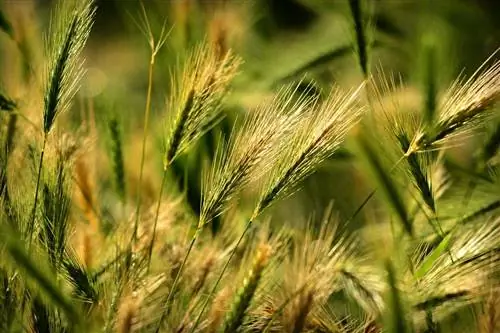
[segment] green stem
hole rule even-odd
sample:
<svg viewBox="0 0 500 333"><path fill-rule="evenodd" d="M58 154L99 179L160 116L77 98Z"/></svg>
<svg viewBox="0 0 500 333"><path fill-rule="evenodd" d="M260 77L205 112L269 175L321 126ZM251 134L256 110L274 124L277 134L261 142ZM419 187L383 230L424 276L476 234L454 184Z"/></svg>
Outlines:
<svg viewBox="0 0 500 333"><path fill-rule="evenodd" d="M26 237L29 239L28 244L28 251L30 247L32 239L32 232L33 232L36 215L36 211L37 207L39 190L40 183L42 171L44 156L47 140L47 133L44 133L44 136L42 148L40 156L37 178L35 192L34 203L32 208L30 221L27 227L26 233Z"/></svg>
<svg viewBox="0 0 500 333"><path fill-rule="evenodd" d="M231 252L228 259L222 269L213 287L208 296L205 300L203 304L202 308L191 329L189 333L194 333L200 322L202 316L211 298L215 292L231 260L236 252L239 245L244 237L251 226L253 222L253 218L247 222L244 230L241 235Z"/></svg>
<svg viewBox="0 0 500 333"><path fill-rule="evenodd" d="M149 271L150 267L153 248L155 242L156 234L157 223L159 218L159 213L161 205L163 193L163 190L166 182L167 174L167 170L168 170L165 166L163 174L160 188L159 192L158 199L155 216L153 227L153 231L151 240L148 248L147 261L147 270Z"/></svg>
<svg viewBox="0 0 500 333"><path fill-rule="evenodd" d="M159 332L163 321L168 312L169 312L170 304L181 274L189 256L199 235L200 235L202 228L198 227L196 231L191 240L190 244L179 269L176 275L166 300L164 309L161 316L155 331L157 333Z"/></svg>
<svg viewBox="0 0 500 333"><path fill-rule="evenodd" d="M154 54L153 54L150 61L148 79L148 86L146 102L144 118L143 138L142 143L142 149L140 167L140 171L138 185L137 202L135 218L134 227L132 237L132 241L134 244L137 240L137 232L139 220L141 203L142 196L141 195L141 190L145 157L145 153L147 140L149 120L150 111L151 103L151 99L153 80L154 58Z"/></svg>

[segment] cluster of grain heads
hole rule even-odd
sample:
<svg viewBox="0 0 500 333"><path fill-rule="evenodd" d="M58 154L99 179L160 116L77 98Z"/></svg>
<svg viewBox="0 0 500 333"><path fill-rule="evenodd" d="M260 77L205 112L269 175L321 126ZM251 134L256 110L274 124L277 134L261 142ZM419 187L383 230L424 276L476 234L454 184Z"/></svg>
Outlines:
<svg viewBox="0 0 500 333"><path fill-rule="evenodd" d="M164 170L158 198L157 212L153 228L153 235L149 249L149 261L155 240L157 218L167 176L168 167L179 155L186 151L205 133L218 123L223 117L223 102L229 91L229 87L241 63L241 59L228 51L221 57L214 46L204 43L195 48L187 60L180 74L174 75L172 79L172 91L167 103L167 132L165 140L164 161Z"/></svg>
<svg viewBox="0 0 500 333"><path fill-rule="evenodd" d="M83 73L83 62L80 56L89 36L94 19L95 8L92 0L84 1L69 1L59 2L54 16L51 20L51 25L47 37L47 58L49 62L47 69L45 80L43 119L43 129L44 135L37 176L34 201L31 219L27 227L26 234L31 237L35 220L39 188L47 136L52 129L58 115L70 108L72 99L78 90Z"/></svg>
<svg viewBox="0 0 500 333"><path fill-rule="evenodd" d="M246 185L260 176L263 170L267 170L276 153L275 147L290 131L295 123L295 118L307 107L307 100L303 98L296 100L294 96L295 89L287 88L279 94L270 102L265 104L246 115L240 128L233 133L227 151L222 146L218 150L213 165L207 173L203 186L203 197L200 217L196 231L192 238L180 269L174 282L174 288L195 243L205 225L211 222L213 218L223 213L227 208L229 204ZM230 259L242 238L241 236L229 258ZM201 318L202 310L194 327L196 327ZM214 293L220 278L216 283L211 295ZM168 305L173 294L169 294L167 305ZM208 298L203 307L203 311L208 303ZM227 263L222 270L223 273L227 267Z"/></svg>
<svg viewBox="0 0 500 333"><path fill-rule="evenodd" d="M337 149L349 131L358 121L363 109L356 104L356 98L362 86L353 92L346 93L334 88L325 102L319 102L315 99L301 95L298 99L292 98L295 90L287 89L283 96L278 96L277 104L268 109L257 110L256 120L250 118L250 124L240 137L236 138L229 154L221 159L222 168L213 167L205 184L208 191L204 192L199 228L222 212L234 194L250 180L258 179L265 175L269 177L269 183L265 183L260 197L252 216L247 223L219 276L210 294L213 295L238 246L253 222L261 212L275 201L286 196L308 175L315 171L317 167ZM194 325L199 321L208 302L208 298ZM252 174L251 169L258 165L261 173Z"/></svg>

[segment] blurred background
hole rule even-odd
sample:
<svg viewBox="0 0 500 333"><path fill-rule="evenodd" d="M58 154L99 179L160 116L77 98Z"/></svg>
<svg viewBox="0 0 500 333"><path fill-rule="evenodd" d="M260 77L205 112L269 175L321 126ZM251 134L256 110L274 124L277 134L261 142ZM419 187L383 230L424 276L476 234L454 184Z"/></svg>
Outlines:
<svg viewBox="0 0 500 333"><path fill-rule="evenodd" d="M240 113L255 107L283 85L301 81L303 86L315 86L307 93L322 94L334 83L350 89L364 80L355 55L355 32L347 0L242 0L236 1L208 0L147 0L142 2L154 35L158 38L164 24L169 32L167 42L158 55L154 74L152 135L148 153L149 171L143 191L153 197L160 180L161 160L162 120L166 111L165 101L168 97L172 71L184 58L191 48L204 39L217 44L224 49L232 49L245 60L226 106L228 118L207 135L192 153L176 162L172 178L175 190L185 194L186 203L195 215L199 209L201 172L203 161L212 157L220 137L227 134L235 117ZM471 73L500 46L500 0L372 0L366 2L365 18L370 25L369 34L371 47L370 64L372 72L383 71L400 77L407 87L403 92L404 108L422 109L422 87L430 54L436 75L435 80L438 91L442 91L461 73ZM126 150L125 155L132 184L138 172L149 55L147 37L140 31L144 24L140 2L128 0L98 0L97 18L86 53L87 75L75 107L89 104L99 125L99 117L116 116L122 123ZM348 219L372 189L351 162L353 157L348 144L318 172L307 180L300 192L273 208L273 215L279 221L293 220L294 216L322 212L332 202L342 218ZM37 78L40 71L43 52L42 33L48 25L51 1L3 0L1 7L9 19L17 48L12 47L12 40L0 34L1 86L13 96L22 95L22 81ZM86 116L80 112L68 113L66 128L78 130ZM378 206L374 202L357 217L353 226L371 219ZM103 167L100 185L101 197L106 198L106 177Z"/></svg>

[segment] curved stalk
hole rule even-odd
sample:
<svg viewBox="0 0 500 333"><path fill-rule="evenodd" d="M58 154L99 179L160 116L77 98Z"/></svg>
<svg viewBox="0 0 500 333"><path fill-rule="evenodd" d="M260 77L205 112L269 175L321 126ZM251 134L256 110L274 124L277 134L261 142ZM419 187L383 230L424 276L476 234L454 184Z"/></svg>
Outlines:
<svg viewBox="0 0 500 333"><path fill-rule="evenodd" d="M139 177L138 186L137 202L133 233L132 236L132 241L134 244L137 240L137 232L139 220L141 201L142 198L140 189L141 189L143 174L145 155L146 144L148 131L149 120L151 101L152 88L153 80L153 72L155 59L155 55L153 52L150 62L149 67L148 82L148 86L144 118L143 137L142 144L142 148Z"/></svg>
<svg viewBox="0 0 500 333"><path fill-rule="evenodd" d="M44 158L44 156L47 140L47 133L44 133L44 137L42 147L41 153L39 161L39 165L37 174L37 178L35 192L34 202L29 223L27 227L26 234L29 240L28 243L28 250L31 245L32 236L31 238L34 227L34 224L36 216L36 212L38 200L39 189Z"/></svg>
<svg viewBox="0 0 500 333"><path fill-rule="evenodd" d="M163 190L166 182L168 168L166 167L165 166L164 170L161 183L158 199L153 227L153 231L150 243L148 247L147 258L147 270L149 271L150 267L153 248L155 242L156 236L156 232L157 224L159 217L159 213L163 194Z"/></svg>

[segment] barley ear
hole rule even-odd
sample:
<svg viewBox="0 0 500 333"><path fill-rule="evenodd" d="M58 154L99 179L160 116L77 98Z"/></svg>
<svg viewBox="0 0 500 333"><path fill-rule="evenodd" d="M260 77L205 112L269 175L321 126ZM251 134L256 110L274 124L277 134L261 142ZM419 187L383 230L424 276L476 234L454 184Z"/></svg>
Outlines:
<svg viewBox="0 0 500 333"><path fill-rule="evenodd" d="M88 39L94 19L95 9L93 0L76 1L70 0L68 1L60 1L57 5L56 13L51 19L51 24L46 44L47 58L49 62L45 79L46 83L44 98L43 127L46 134L50 132L58 115L70 108L72 99L78 90L83 73L83 61L79 58Z"/></svg>
<svg viewBox="0 0 500 333"><path fill-rule="evenodd" d="M188 58L183 69L172 78L173 91L167 104L168 113L167 122L167 129L164 162L166 167L183 152L187 150L195 143L197 139L213 127L223 116L222 102L228 93L230 83L236 74L241 63L241 59L228 50L221 58L215 47L204 42L196 48Z"/></svg>
<svg viewBox="0 0 500 333"><path fill-rule="evenodd" d="M222 332L227 333L235 332L242 326L246 312L250 305L262 276L263 271L267 264L270 254L270 246L262 245L258 251L257 255L247 276L244 281L243 286L238 291L231 309L226 316L222 331Z"/></svg>

